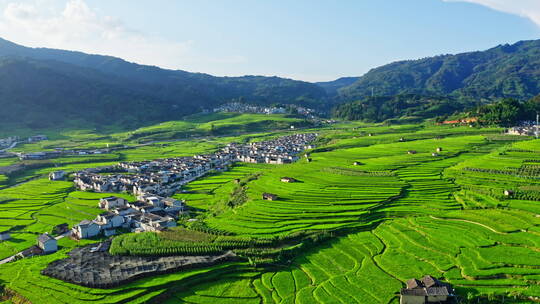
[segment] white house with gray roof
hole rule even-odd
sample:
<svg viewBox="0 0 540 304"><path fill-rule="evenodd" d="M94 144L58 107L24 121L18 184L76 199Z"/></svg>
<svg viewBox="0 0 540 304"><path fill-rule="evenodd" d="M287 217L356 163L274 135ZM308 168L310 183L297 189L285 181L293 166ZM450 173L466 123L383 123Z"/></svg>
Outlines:
<svg viewBox="0 0 540 304"><path fill-rule="evenodd" d="M42 249L45 254L52 253L56 252L58 250L57 241L56 239L47 233L43 233L45 234L40 235L37 240L37 246Z"/></svg>

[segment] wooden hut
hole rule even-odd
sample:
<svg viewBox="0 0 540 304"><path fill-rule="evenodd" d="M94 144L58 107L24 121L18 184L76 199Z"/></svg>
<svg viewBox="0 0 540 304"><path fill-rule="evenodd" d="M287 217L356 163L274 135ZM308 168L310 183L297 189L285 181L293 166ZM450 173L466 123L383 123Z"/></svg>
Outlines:
<svg viewBox="0 0 540 304"><path fill-rule="evenodd" d="M450 284L440 282L435 278L429 275L425 275L421 280L411 279L406 282L406 288L402 288L400 291L400 304L413 304L436 303L448 303L454 296L454 291Z"/></svg>
<svg viewBox="0 0 540 304"><path fill-rule="evenodd" d="M292 183L297 182L297 180L293 178L289 177L283 177L279 180L282 182L288 183Z"/></svg>
<svg viewBox="0 0 540 304"><path fill-rule="evenodd" d="M278 196L274 194L268 193L264 193L263 192L262 197L264 200L274 201L278 199Z"/></svg>

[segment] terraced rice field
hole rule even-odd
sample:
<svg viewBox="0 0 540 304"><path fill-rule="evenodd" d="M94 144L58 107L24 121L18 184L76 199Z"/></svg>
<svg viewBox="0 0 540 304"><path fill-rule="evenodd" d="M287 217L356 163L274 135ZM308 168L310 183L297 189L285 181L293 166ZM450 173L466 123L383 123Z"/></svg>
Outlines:
<svg viewBox="0 0 540 304"><path fill-rule="evenodd" d="M91 219L101 212L97 207L97 202L104 194L80 192L74 190L72 182L52 182L44 178L30 181L21 185L0 190L0 231L10 230L12 239L0 243L0 259L13 255L35 244L38 235L45 232L51 233L54 227L59 224L66 223L71 226L85 219ZM127 195L121 195L132 200L134 198Z"/></svg>
<svg viewBox="0 0 540 304"><path fill-rule="evenodd" d="M429 127L420 125L386 126L357 125L334 130L322 129L319 147L310 153L311 163L304 158L295 164L280 166L242 164L234 167L229 171L209 176L192 183L176 196L197 209L194 214L208 227L242 236L271 238L290 235L304 231L329 231L335 236L325 241L307 246L294 256L275 264L261 265L239 262L144 279L110 290L88 289L42 276L38 273L48 262L61 257L76 244L63 240L61 253L0 266L0 282L29 300L39 303L39 293L50 293L58 303L114 303L398 303L398 292L407 279L430 274L454 285L463 303L530 303L540 296L540 164L540 140L515 141L489 135L500 131L496 129ZM75 208L79 214L93 211L91 202L94 194L66 191L59 183L58 197L47 194L46 199L59 200L53 208ZM227 205L237 191L243 191L246 200L232 207ZM64 214L62 221L79 218L75 211L68 215L56 209L52 213ZM279 198L274 201L262 200L263 192L275 193ZM282 183L280 177L295 177L296 183ZM43 217L43 226L58 221ZM503 190L511 190L512 195L505 195ZM443 150L432 156L438 146ZM50 214L39 208L40 215ZM246 184L238 185L236 178Z"/></svg>

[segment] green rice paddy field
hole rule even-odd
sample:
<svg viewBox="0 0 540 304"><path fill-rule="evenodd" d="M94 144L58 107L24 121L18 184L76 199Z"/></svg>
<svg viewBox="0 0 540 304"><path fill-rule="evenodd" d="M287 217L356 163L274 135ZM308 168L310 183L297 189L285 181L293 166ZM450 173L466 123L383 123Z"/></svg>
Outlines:
<svg viewBox="0 0 540 304"><path fill-rule="evenodd" d="M540 299L540 140L500 136L501 129L408 125L390 126L339 124L339 128L320 128L317 148L310 152L311 163L304 158L291 165L238 164L227 172L212 174L191 183L174 197L185 199L201 222L207 227L241 237L272 239L304 232L331 232L333 237L304 248L288 260L273 264L254 266L245 260L143 279L112 289L91 289L67 283L41 275L40 271L50 262L63 257L73 248L93 241L77 242L62 238L58 253L0 265L0 284L13 294L11 300L38 303L378 303L398 303L398 292L407 279L430 274L454 285L462 303L531 303ZM42 177L53 167L45 167L26 172L15 178L38 177L15 187L8 178L0 179L0 207L0 230L12 229L14 238L0 244L0 259L32 245L37 233L51 230L58 223L72 224L99 213L96 199L108 195L74 191L70 182L51 182ZM191 145L189 140L172 144L165 142L139 147L114 154L120 159L148 159L176 155L187 155L211 151L230 141L258 140L266 137L281 135L282 131L204 140ZM239 187L237 180L242 180L244 200L234 208L227 204ZM95 163L62 163L68 171L109 162L96 159ZM176 123L138 130L146 136L152 132L167 133ZM262 200L262 192L277 194L279 200L271 201ZM282 183L280 177L295 177L296 183ZM435 156L431 155L439 146L443 150ZM199 129L209 127L201 119Z"/></svg>

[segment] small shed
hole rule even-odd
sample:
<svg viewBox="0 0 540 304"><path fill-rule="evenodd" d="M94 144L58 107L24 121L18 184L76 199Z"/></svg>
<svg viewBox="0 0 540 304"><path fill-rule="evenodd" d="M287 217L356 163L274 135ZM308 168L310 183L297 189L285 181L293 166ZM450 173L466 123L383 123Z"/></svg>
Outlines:
<svg viewBox="0 0 540 304"><path fill-rule="evenodd" d="M368 136L371 137L374 135L372 133L368 133Z"/></svg>
<svg viewBox="0 0 540 304"><path fill-rule="evenodd" d="M54 171L49 173L49 180L54 181L56 181L61 180L65 178L67 174L65 171Z"/></svg>
<svg viewBox="0 0 540 304"><path fill-rule="evenodd" d="M436 149L436 153L437 152L439 153L443 151L443 148L441 147L437 147Z"/></svg>
<svg viewBox="0 0 540 304"><path fill-rule="evenodd" d="M54 233L59 235L63 234L67 232L69 232L69 227L67 223L63 223L63 224L56 225L53 229L53 231Z"/></svg>
<svg viewBox="0 0 540 304"><path fill-rule="evenodd" d="M312 159L310 158L305 159L308 161L306 162L312 162Z"/></svg>
<svg viewBox="0 0 540 304"><path fill-rule="evenodd" d="M431 155L435 157L439 156L439 154L434 152L431 154Z"/></svg>
<svg viewBox="0 0 540 304"><path fill-rule="evenodd" d="M57 241L56 239L47 233L43 233L45 234L40 235L37 240L37 246L42 249L45 254L49 253L53 253L57 251L58 250Z"/></svg>
<svg viewBox="0 0 540 304"><path fill-rule="evenodd" d="M3 241L11 239L11 236L9 231L3 231L1 232L0 233L0 241Z"/></svg>
<svg viewBox="0 0 540 304"><path fill-rule="evenodd" d="M361 163L357 161L353 162L353 165L356 166L362 165L361 164Z"/></svg>
<svg viewBox="0 0 540 304"><path fill-rule="evenodd" d="M406 152L411 155L413 154L417 154L417 151L415 150L410 150Z"/></svg>
<svg viewBox="0 0 540 304"><path fill-rule="evenodd" d="M506 189L505 191L504 189L504 194L505 196L510 197L514 195L514 191L512 190Z"/></svg>
<svg viewBox="0 0 540 304"><path fill-rule="evenodd" d="M404 142L405 141L404 137L401 137L399 140L399 142Z"/></svg>
<svg viewBox="0 0 540 304"><path fill-rule="evenodd" d="M268 193L264 193L263 192L262 197L264 200L274 201L278 199L278 196L274 194Z"/></svg>
<svg viewBox="0 0 540 304"><path fill-rule="evenodd" d="M283 177L279 180L282 182L288 183L292 183L297 182L297 180L293 178L289 177Z"/></svg>

